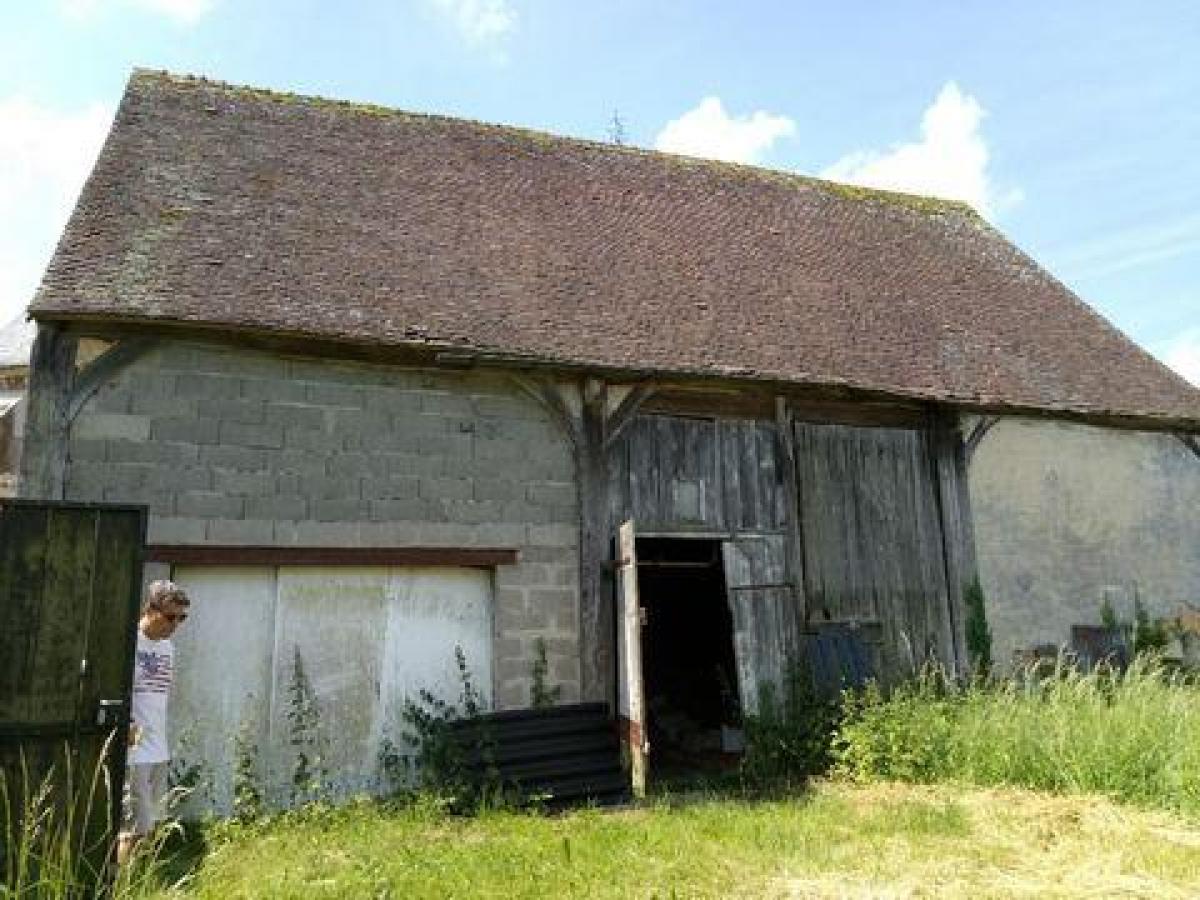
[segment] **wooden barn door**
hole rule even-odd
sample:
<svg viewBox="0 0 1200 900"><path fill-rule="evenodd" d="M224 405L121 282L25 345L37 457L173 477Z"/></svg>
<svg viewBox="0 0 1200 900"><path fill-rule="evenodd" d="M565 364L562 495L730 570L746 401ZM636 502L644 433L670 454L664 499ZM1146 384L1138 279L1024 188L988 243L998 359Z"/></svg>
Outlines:
<svg viewBox="0 0 1200 900"><path fill-rule="evenodd" d="M647 757L649 752L642 659L642 609L639 599L635 528L633 521L627 521L619 527L617 547L618 553L617 613L618 724L624 751L629 762L633 796L644 797L647 777Z"/></svg>
<svg viewBox="0 0 1200 900"><path fill-rule="evenodd" d="M53 813L40 829L64 828L68 820L82 868L80 877L90 882L104 875L119 817L127 736L129 699L145 537L145 508L6 501L0 507L0 775L8 794L10 817L0 828L20 829L22 800L45 786Z"/></svg>
<svg viewBox="0 0 1200 900"><path fill-rule="evenodd" d="M722 550L728 602L732 616L734 649L743 712L754 714L759 711L760 698L764 691L774 692L776 698L782 700L790 665L797 659L798 626L793 587L788 580L785 535L742 536L722 543Z"/></svg>

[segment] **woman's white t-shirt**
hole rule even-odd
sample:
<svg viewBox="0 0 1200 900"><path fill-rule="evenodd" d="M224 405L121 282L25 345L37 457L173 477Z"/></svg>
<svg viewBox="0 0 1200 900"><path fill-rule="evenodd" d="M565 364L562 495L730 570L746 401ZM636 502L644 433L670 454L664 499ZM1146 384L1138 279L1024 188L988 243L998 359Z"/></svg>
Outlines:
<svg viewBox="0 0 1200 900"><path fill-rule="evenodd" d="M152 640L145 637L139 629L135 659L131 714L132 722L140 733L128 756L128 764L143 764L167 762L170 758L167 736L167 706L173 675L173 643L169 640Z"/></svg>

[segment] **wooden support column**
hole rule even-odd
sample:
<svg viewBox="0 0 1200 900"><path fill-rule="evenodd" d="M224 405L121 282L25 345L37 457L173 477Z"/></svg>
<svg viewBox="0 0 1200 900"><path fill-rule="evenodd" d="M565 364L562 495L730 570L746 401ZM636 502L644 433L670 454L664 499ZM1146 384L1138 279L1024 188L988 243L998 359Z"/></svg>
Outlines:
<svg viewBox="0 0 1200 900"><path fill-rule="evenodd" d="M74 384L78 339L54 322L41 322L32 348L29 373L25 433L18 490L18 495L25 498L44 500L64 500L69 429L71 418L71 395Z"/></svg>
<svg viewBox="0 0 1200 900"><path fill-rule="evenodd" d="M808 620L808 608L804 583L805 573L803 536L801 530L799 499L799 487L792 416L786 397L778 396L775 401L776 413L776 424L780 453L779 457L783 467L783 484L787 497L786 508L786 557L796 619L803 626Z"/></svg>
<svg viewBox="0 0 1200 900"><path fill-rule="evenodd" d="M598 379L588 379L583 382L580 433L581 439L577 448L577 463L580 517L580 621L581 693L583 701L606 702L610 700L615 678L614 613L612 599L611 573L607 566L611 538L607 513L607 465L605 445L607 385Z"/></svg>
<svg viewBox="0 0 1200 900"><path fill-rule="evenodd" d="M948 611L953 659L947 661L956 674L964 674L969 664L965 633L965 591L978 577L972 516L967 475L967 450L958 428L957 417L953 412L939 412L932 415L930 429L933 474L944 547Z"/></svg>
<svg viewBox="0 0 1200 900"><path fill-rule="evenodd" d="M609 702L613 700L616 674L613 574L609 565L613 523L608 521L608 475L607 454L619 434L634 417L641 405L653 392L653 387L643 384L635 386L612 412L608 411L609 386L601 379L587 378L577 384L581 402L577 413L565 401L557 384L547 379L514 374L509 377L528 395L535 399L554 416L570 439L575 456L580 528L579 556L580 564L580 647L581 699L588 702Z"/></svg>

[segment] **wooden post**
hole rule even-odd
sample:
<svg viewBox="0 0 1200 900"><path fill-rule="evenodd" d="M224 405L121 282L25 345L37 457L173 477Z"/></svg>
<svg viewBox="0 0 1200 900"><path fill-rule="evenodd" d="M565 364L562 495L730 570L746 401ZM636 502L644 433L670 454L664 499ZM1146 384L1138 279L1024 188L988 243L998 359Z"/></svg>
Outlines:
<svg viewBox="0 0 1200 900"><path fill-rule="evenodd" d="M607 385L601 380L588 378L582 385L582 401L579 440L576 447L580 516L580 620L581 694L583 701L609 702L615 681L614 628L610 574L606 567L610 538L607 516L607 470L605 444Z"/></svg>
<svg viewBox="0 0 1200 900"><path fill-rule="evenodd" d="M28 388L28 402L18 495L25 498L45 500L64 500L71 401L78 344L78 339L54 322L40 322L31 355Z"/></svg>
<svg viewBox="0 0 1200 900"><path fill-rule="evenodd" d="M970 663L966 646L965 623L965 591L978 577L972 517L968 486L966 449L953 413L940 412L933 414L930 425L935 488L943 540L949 618L953 659L946 661L957 674L965 673Z"/></svg>
<svg viewBox="0 0 1200 900"><path fill-rule="evenodd" d="M776 396L776 424L781 460L783 467L783 486L787 494L786 511L786 555L797 623L804 624L808 619L807 601L804 586L804 548L801 530L799 499L799 491L794 432L790 410L785 396Z"/></svg>

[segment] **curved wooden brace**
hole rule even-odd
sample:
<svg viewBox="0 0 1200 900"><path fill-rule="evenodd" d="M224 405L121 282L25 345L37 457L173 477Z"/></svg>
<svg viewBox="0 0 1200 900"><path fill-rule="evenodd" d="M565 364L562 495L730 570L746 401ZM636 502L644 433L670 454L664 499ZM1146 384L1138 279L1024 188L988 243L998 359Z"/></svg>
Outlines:
<svg viewBox="0 0 1200 900"><path fill-rule="evenodd" d="M1174 436L1200 460L1200 437L1194 435L1175 432Z"/></svg>
<svg viewBox="0 0 1200 900"><path fill-rule="evenodd" d="M969 465L978 446L986 435L1000 420L1000 416L982 416L964 442L964 449L965 463Z"/></svg>
<svg viewBox="0 0 1200 900"><path fill-rule="evenodd" d="M109 381L121 370L147 354L159 343L153 338L138 337L124 339L113 345L89 364L75 373L67 403L67 425L74 421L85 405L105 383Z"/></svg>

